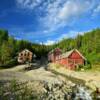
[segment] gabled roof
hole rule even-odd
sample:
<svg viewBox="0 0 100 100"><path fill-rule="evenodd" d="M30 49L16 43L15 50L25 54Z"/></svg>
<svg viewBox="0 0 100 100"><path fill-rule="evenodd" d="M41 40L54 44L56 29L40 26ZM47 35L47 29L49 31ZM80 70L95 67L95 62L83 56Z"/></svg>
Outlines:
<svg viewBox="0 0 100 100"><path fill-rule="evenodd" d="M20 53L23 52L29 52L33 53L27 49L22 50Z"/></svg>
<svg viewBox="0 0 100 100"><path fill-rule="evenodd" d="M69 50L71 51L68 51L62 54L61 57L62 58L69 57L69 55L71 55L73 51L74 50Z"/></svg>
<svg viewBox="0 0 100 100"><path fill-rule="evenodd" d="M66 58L67 56L67 58L75 51L85 60L87 59L76 49L74 49L72 50L62 54L61 57L62 58Z"/></svg>

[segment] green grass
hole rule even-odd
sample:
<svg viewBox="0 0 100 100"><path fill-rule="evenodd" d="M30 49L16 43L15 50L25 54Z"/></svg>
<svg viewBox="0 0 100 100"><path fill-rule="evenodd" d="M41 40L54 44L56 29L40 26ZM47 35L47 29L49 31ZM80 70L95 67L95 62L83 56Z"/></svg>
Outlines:
<svg viewBox="0 0 100 100"><path fill-rule="evenodd" d="M100 73L100 64L95 65L97 64L91 66L93 67L89 70L92 71L99 71Z"/></svg>

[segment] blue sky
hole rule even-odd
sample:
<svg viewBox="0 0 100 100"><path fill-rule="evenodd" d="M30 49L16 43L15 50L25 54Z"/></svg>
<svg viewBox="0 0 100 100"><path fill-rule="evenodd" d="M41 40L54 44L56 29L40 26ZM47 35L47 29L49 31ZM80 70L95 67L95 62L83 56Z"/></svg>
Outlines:
<svg viewBox="0 0 100 100"><path fill-rule="evenodd" d="M63 38L74 37L78 34L82 34L87 31L89 31L93 29L98 28L100 27L100 0L0 0L0 28L7 29L9 32L9 34L17 39L22 39L27 40L33 42L40 43L42 42L46 44L51 44L60 40Z"/></svg>

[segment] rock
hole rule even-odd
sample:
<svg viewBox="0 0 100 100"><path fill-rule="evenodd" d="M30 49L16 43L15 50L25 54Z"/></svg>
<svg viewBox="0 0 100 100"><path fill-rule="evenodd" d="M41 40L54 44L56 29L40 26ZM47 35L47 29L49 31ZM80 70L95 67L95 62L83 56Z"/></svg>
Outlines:
<svg viewBox="0 0 100 100"><path fill-rule="evenodd" d="M68 100L72 100L76 98L76 100L79 99L80 99L80 100L86 96L90 96L89 97L91 96L87 93L89 92L85 92L87 91L86 88L85 88L81 86L79 86L75 84L70 81L66 82L60 82L56 83L58 82L54 83L45 83L44 86L44 99L42 97L42 100ZM87 98L86 100L88 100ZM91 100L90 98L89 100Z"/></svg>

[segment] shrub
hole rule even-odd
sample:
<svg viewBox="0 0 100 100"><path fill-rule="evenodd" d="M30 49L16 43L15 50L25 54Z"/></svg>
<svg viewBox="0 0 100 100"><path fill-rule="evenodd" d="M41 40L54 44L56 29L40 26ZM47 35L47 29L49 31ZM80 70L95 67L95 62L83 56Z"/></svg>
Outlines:
<svg viewBox="0 0 100 100"><path fill-rule="evenodd" d="M85 64L84 69L91 69L92 67L92 65L90 61L88 60L87 59L87 64Z"/></svg>
<svg viewBox="0 0 100 100"><path fill-rule="evenodd" d="M84 65L76 65L76 71L79 71L84 68Z"/></svg>
<svg viewBox="0 0 100 100"><path fill-rule="evenodd" d="M84 66L84 68L85 70L93 68L92 67L92 66L88 64L89 65Z"/></svg>

